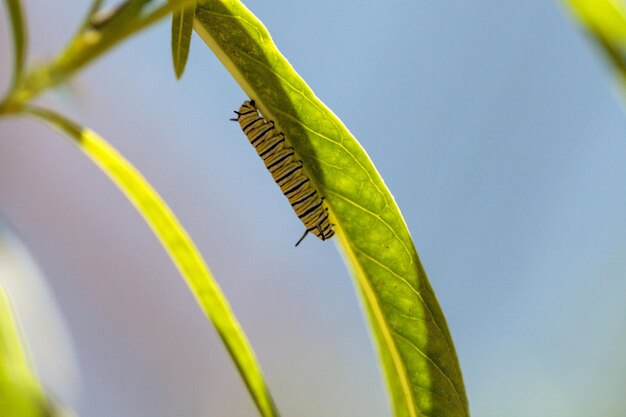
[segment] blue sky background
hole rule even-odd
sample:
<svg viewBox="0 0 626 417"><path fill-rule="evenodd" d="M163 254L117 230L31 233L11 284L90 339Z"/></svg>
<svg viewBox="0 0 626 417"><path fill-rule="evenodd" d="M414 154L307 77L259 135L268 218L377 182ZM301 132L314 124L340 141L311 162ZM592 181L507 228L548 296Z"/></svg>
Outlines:
<svg viewBox="0 0 626 417"><path fill-rule="evenodd" d="M255 1L245 3L266 24L279 48L318 95L339 116L367 150L399 204L448 321L459 354L473 416L623 416L626 375L626 118L608 66L557 2L494 0L461 2ZM212 53L195 36L183 81L174 80L169 47L169 22L165 21L127 42L85 70L68 85L41 99L103 135L140 169L173 208L202 251L251 339L283 416L390 416L386 397L368 332L350 278L333 244L310 238L293 248L303 229L240 131L228 118L246 97ZM0 122L0 213L35 257L68 328L80 377L63 375L44 357L49 341L32 342L37 367L47 385L85 417L249 416L256 412L229 358L176 271L139 216L112 184L62 136L29 119ZM49 58L65 43L87 7L68 0L53 2L27 1L33 60ZM4 18L0 24L0 77L7 84L11 57ZM41 309L39 327L46 329L52 313ZM38 310L29 299L17 302L23 310Z"/></svg>

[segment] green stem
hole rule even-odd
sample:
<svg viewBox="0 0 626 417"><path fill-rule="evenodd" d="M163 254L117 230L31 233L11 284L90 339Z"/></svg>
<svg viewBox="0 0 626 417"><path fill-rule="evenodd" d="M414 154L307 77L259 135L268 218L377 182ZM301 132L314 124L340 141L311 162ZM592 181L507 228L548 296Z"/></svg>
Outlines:
<svg viewBox="0 0 626 417"><path fill-rule="evenodd" d="M45 90L55 87L69 79L78 71L93 61L116 45L122 40L136 33L173 12L191 4L196 0L173 0L152 11L146 16L133 16L129 18L119 13L119 20L116 15L102 27L96 28L86 25L79 31L60 54L50 62L32 70L25 75L23 82L8 94L0 103L0 114L9 112L10 109L20 109L33 100Z"/></svg>
<svg viewBox="0 0 626 417"><path fill-rule="evenodd" d="M12 35L14 54L13 81L10 88L14 88L21 83L24 72L26 57L26 46L27 42L26 31L26 24L24 15L20 1L14 0L5 0L5 4L6 4L12 31Z"/></svg>

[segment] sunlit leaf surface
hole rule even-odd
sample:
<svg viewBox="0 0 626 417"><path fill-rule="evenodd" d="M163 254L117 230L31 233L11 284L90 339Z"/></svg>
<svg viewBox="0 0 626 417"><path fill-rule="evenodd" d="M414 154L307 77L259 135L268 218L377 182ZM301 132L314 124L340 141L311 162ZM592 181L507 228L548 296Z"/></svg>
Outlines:
<svg viewBox="0 0 626 417"><path fill-rule="evenodd" d="M469 412L460 367L444 317L422 267L404 220L393 198L367 154L343 124L315 95L276 48L267 30L258 19L239 2L222 0L203 3L197 6L194 28L227 68L249 97L255 100L263 115L284 132L330 207L338 235L337 239L357 282L376 340L396 416L467 416ZM241 103L232 103L234 109Z"/></svg>

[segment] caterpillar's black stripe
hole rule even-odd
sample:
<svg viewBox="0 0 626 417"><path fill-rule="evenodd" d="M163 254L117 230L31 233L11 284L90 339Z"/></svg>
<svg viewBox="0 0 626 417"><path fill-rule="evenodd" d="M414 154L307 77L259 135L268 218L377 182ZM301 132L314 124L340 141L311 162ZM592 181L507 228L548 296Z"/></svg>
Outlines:
<svg viewBox="0 0 626 417"><path fill-rule="evenodd" d="M274 150L278 146L284 142L284 139L279 139L281 140L277 140L273 145L272 143L269 147L259 154L262 158L270 152Z"/></svg>
<svg viewBox="0 0 626 417"><path fill-rule="evenodd" d="M302 165L299 165L293 168L285 174L278 178L275 178L275 180L280 187L281 185L281 191L283 187L282 183L286 180L290 180L290 177L296 173L298 171L302 169Z"/></svg>
<svg viewBox="0 0 626 417"><path fill-rule="evenodd" d="M304 178L301 182L296 185L288 190L287 190L283 193L289 198L291 193L295 192L303 186L309 181L308 178Z"/></svg>
<svg viewBox="0 0 626 417"><path fill-rule="evenodd" d="M316 193L316 191L314 190L312 191L304 197L296 201L291 202L292 207L294 207L297 205L301 204L314 197Z"/></svg>
<svg viewBox="0 0 626 417"><path fill-rule="evenodd" d="M282 163L289 158L294 155L294 151L288 151L281 155L277 155L277 159L267 165L267 169L271 172L273 172L272 168L276 167L280 168L280 166L283 166ZM269 160L272 160L272 156L270 153L264 161L269 162Z"/></svg>
<svg viewBox="0 0 626 417"><path fill-rule="evenodd" d="M273 128L272 126L268 126L266 129L258 133L250 140L253 145L259 140L262 139L264 135L271 132Z"/></svg>
<svg viewBox="0 0 626 417"><path fill-rule="evenodd" d="M272 121L266 121L259 113L254 101L245 101L236 113L238 123L261 158L277 184L289 201L296 214L304 224L306 228L305 235L296 243L296 247L308 233L312 233L322 240L326 240L334 235L333 225L329 221L328 209L325 205L321 196L302 168L303 164L296 156L292 147L287 145L284 135L276 130Z"/></svg>
<svg viewBox="0 0 626 417"><path fill-rule="evenodd" d="M253 120L244 125L241 125L241 127L245 134L249 136L250 134L250 129L254 127L254 126L260 120L256 119L258 120ZM239 117L239 120L241 120L241 117Z"/></svg>
<svg viewBox="0 0 626 417"><path fill-rule="evenodd" d="M309 217L314 217L313 214L322 206L323 202L321 201L314 206L309 208L303 213L298 215L298 217L302 219L308 217L306 216L312 215Z"/></svg>

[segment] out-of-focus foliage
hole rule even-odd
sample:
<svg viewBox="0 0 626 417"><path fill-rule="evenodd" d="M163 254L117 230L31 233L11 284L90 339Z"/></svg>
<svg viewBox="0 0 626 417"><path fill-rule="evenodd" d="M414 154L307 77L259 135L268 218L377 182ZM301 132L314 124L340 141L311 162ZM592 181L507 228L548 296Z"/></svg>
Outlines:
<svg viewBox="0 0 626 417"><path fill-rule="evenodd" d="M41 387L30 365L8 297L4 289L0 285L0 415L14 417L41 417L50 415Z"/></svg>
<svg viewBox="0 0 626 417"><path fill-rule="evenodd" d="M82 127L54 112L31 107L25 110L29 113L38 116L69 136L74 144L83 152L111 179L133 204L158 238L184 278L206 316L212 321L241 374L261 414L267 417L274 417L278 415L254 353L226 299L197 248L172 211L142 175L121 155L101 137L89 129Z"/></svg>
<svg viewBox="0 0 626 417"><path fill-rule="evenodd" d="M566 0L566 3L576 16L581 24L601 47L613 65L618 74L622 87L626 89L626 4L620 0Z"/></svg>
<svg viewBox="0 0 626 417"><path fill-rule="evenodd" d="M47 64L38 66L22 75L20 84L16 83L10 92L0 103L0 112L19 111L20 107L32 100L43 91L64 82L76 72L109 50L123 40L147 27L182 7L187 6L195 0L173 0L156 6L147 0L129 0L109 10L101 10L102 0L94 0L83 22L63 51ZM26 35L22 33L24 28L21 10L15 0L7 0L11 6L11 17L17 36L14 40L16 55L16 74L22 74L21 69L23 65Z"/></svg>
<svg viewBox="0 0 626 417"><path fill-rule="evenodd" d="M26 46L27 42L26 33L26 24L20 0L5 0L9 14L10 21L12 32L14 55L13 84L14 87L21 82L24 71L26 55Z"/></svg>

